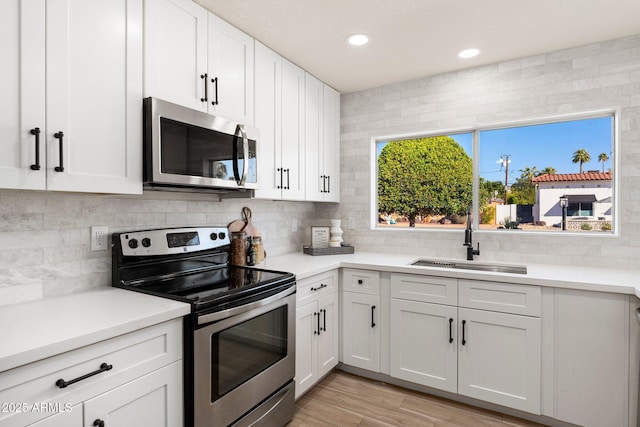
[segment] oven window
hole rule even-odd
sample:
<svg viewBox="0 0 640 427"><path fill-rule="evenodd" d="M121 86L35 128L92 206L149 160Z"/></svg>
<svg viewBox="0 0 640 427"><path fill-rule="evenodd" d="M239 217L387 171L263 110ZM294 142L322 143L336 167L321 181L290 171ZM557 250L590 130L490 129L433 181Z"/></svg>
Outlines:
<svg viewBox="0 0 640 427"><path fill-rule="evenodd" d="M211 401L213 402L281 360L287 356L287 332L288 318L287 305L278 308L212 335L211 339L212 377Z"/></svg>

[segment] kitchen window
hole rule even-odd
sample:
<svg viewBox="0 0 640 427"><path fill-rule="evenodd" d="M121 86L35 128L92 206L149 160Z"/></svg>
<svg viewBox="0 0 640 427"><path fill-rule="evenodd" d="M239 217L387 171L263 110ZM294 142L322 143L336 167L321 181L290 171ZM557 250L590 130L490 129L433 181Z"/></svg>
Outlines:
<svg viewBox="0 0 640 427"><path fill-rule="evenodd" d="M473 224L475 229L503 231L550 232L609 234L614 233L615 211L614 149L615 145L615 114L607 113L499 126L483 127L464 132L423 133L404 137L388 137L375 139L375 199L373 203L374 229L460 229L466 226L467 212L471 211L478 224Z"/></svg>

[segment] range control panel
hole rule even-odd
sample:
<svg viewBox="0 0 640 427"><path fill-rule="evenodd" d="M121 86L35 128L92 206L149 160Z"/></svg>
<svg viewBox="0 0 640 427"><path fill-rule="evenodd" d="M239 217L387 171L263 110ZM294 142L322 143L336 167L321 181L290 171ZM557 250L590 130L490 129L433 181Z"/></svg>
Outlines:
<svg viewBox="0 0 640 427"><path fill-rule="evenodd" d="M149 230L121 233L119 236L123 256L142 256L165 255L193 252L209 249L212 249L231 244L227 227L189 227L187 228L174 228Z"/></svg>

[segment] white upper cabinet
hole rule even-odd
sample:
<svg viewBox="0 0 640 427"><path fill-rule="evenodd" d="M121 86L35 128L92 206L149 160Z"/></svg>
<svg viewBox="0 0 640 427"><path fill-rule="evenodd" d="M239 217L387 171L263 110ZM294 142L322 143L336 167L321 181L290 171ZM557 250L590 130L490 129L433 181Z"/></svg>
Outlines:
<svg viewBox="0 0 640 427"><path fill-rule="evenodd" d="M0 18L0 25L3 29L3 35L0 39L0 53L3 59L0 63L0 73L3 77L3 95L0 99L0 148L2 152L0 159L0 187L5 188L46 189L45 152L45 5L44 0L30 1L11 0L3 3ZM32 133L41 132L36 135Z"/></svg>
<svg viewBox="0 0 640 427"><path fill-rule="evenodd" d="M339 137L340 94L311 75L306 74L305 81L305 101L306 183L306 200L336 202L340 202L340 141Z"/></svg>
<svg viewBox="0 0 640 427"><path fill-rule="evenodd" d="M190 0L145 0L145 96L152 96L171 102L206 112L205 92L208 92L207 55L208 12L202 7Z"/></svg>
<svg viewBox="0 0 640 427"><path fill-rule="evenodd" d="M303 171L305 146L304 139L304 71L260 43L256 41L255 58L255 125L260 131L259 158L260 189L255 192L255 198L298 200L304 200L304 175Z"/></svg>
<svg viewBox="0 0 640 427"><path fill-rule="evenodd" d="M2 157L0 161L0 187L5 188L116 193L140 193L142 189L141 111L142 107L142 31L143 23L142 0L127 1L69 0L12 0L2 5L2 24L9 34L0 41L0 50L6 59L1 66L8 79L4 82L8 94L0 100L1 119L0 126Z"/></svg>
<svg viewBox="0 0 640 427"><path fill-rule="evenodd" d="M209 12L208 41L208 77L213 90L208 94L209 102L209 112L252 126L254 125L254 39Z"/></svg>
<svg viewBox="0 0 640 427"><path fill-rule="evenodd" d="M145 96L150 96L254 126L254 110L253 105L254 39L215 16L191 0L145 0L146 37L145 42Z"/></svg>

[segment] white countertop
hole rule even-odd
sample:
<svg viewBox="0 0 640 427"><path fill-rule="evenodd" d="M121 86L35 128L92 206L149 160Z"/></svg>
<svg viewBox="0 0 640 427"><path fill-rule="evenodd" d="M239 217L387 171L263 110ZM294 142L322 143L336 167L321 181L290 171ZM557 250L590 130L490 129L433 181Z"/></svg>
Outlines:
<svg viewBox="0 0 640 427"><path fill-rule="evenodd" d="M259 267L275 270L286 271L296 274L298 280L336 268L355 268L404 273L443 276L465 279L486 280L519 284L535 285L616 293L630 294L640 298L640 271L534 264L526 264L527 274L513 274L445 268L411 266L410 264L421 257L414 255L385 254L366 252L358 252L348 255L333 255L313 256L301 253L289 254L267 258ZM468 261L471 263L475 262L486 264L484 261Z"/></svg>
<svg viewBox="0 0 640 427"><path fill-rule="evenodd" d="M0 324L2 328L2 343L0 347L0 372L100 341L166 321L180 317L190 312L190 306L184 303L111 287L103 287L71 295L4 306L0 306Z"/></svg>

